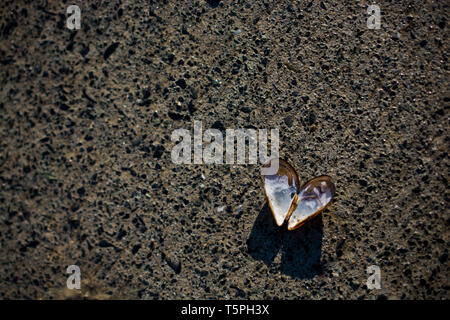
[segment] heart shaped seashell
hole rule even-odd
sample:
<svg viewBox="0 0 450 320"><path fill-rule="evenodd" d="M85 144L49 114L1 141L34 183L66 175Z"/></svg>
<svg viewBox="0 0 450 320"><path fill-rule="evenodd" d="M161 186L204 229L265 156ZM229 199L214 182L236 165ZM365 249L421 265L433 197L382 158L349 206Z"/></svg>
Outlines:
<svg viewBox="0 0 450 320"><path fill-rule="evenodd" d="M284 160L280 159L277 173L273 175L262 175L263 187L267 201L275 220L278 226L283 226L287 221L287 226L288 230L295 230L324 210L328 206L335 194L335 187L331 177L323 175L310 180L300 187L300 183L295 169ZM272 159L263 167L270 167Z"/></svg>

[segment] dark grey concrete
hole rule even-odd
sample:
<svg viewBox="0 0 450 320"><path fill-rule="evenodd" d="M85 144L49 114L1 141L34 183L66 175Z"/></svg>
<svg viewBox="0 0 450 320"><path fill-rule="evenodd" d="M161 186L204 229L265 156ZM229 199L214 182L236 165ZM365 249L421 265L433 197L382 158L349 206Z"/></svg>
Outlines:
<svg viewBox="0 0 450 320"><path fill-rule="evenodd" d="M2 1L0 5L0 212L0 298L51 298L236 299L448 299L449 196L448 181L449 116L448 71L448 1L381 1L382 23L380 31L366 28L367 1L259 1L47 1ZM281 141L280 154L295 167L302 182L323 173L335 178L337 197L323 214L293 233L276 227L266 207L257 165L174 165L171 160L171 132L178 127L193 130L193 120L202 120L204 128L279 128ZM65 28L65 10L73 2L82 7L82 29L75 32ZM82 291L66 290L66 268L75 263L82 269ZM366 267L375 264L381 268L382 289L368 290Z"/></svg>

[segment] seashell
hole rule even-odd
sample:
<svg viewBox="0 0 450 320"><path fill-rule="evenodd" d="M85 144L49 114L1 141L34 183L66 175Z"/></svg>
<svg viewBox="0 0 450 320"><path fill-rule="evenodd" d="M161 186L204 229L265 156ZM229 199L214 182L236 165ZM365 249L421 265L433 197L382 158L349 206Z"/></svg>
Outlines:
<svg viewBox="0 0 450 320"><path fill-rule="evenodd" d="M308 220L313 218L326 208L328 206L335 194L335 187L332 181L331 177L323 175L312 179L303 185L300 189L297 199L296 207L290 216L288 223L288 230L294 230L301 226Z"/></svg>
<svg viewBox="0 0 450 320"><path fill-rule="evenodd" d="M292 166L291 166L285 161L280 159L277 173L274 175L263 175L263 186L268 203L272 213L278 226L282 226L291 212L290 210L299 190L300 183L297 174ZM263 167L270 167L271 163L270 161Z"/></svg>
<svg viewBox="0 0 450 320"><path fill-rule="evenodd" d="M279 227L287 223L288 230L295 230L324 210L330 203L335 194L335 187L331 177L325 175L314 178L310 180L300 187L298 176L294 168L284 160L279 159L279 167L277 173L273 175L262 175L263 187L267 201L276 222ZM263 167L270 167L272 159Z"/></svg>

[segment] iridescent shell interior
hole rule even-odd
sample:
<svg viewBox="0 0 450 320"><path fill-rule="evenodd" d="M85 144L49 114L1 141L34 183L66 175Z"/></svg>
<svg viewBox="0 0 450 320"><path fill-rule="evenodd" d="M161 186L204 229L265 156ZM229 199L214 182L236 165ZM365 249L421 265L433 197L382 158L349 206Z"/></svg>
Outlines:
<svg viewBox="0 0 450 320"><path fill-rule="evenodd" d="M335 187L330 177L326 176L320 176L309 181L302 187L298 195L297 205L290 217L288 223L288 230L294 230L319 213L330 203L335 193Z"/></svg>
<svg viewBox="0 0 450 320"><path fill-rule="evenodd" d="M296 229L321 212L331 201L335 193L335 187L330 176L320 176L309 181L299 188L300 183L296 171L286 161L279 159L279 165L277 174L271 175L263 175L263 186L267 201L278 226L282 226L287 221L288 230L292 230ZM266 167L270 166L271 162L269 162Z"/></svg>
<svg viewBox="0 0 450 320"><path fill-rule="evenodd" d="M279 226L283 225L287 216L291 211L291 205L298 191L299 185L298 177L294 169L284 160L279 160L279 166L277 174L273 175L263 175L263 185L267 200L270 208L277 224Z"/></svg>

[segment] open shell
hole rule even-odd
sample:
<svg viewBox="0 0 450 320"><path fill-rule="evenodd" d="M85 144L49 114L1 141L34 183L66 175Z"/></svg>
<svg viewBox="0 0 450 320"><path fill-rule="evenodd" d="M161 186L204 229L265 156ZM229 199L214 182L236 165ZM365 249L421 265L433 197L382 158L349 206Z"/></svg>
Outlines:
<svg viewBox="0 0 450 320"><path fill-rule="evenodd" d="M300 188L298 176L294 168L285 161L280 159L277 173L273 175L262 175L264 192L269 206L277 225L281 226L287 222L287 226L288 230L295 230L324 210L328 206L335 194L335 186L330 176L320 176L312 179L307 182ZM269 167L272 163L269 161L264 167Z"/></svg>

